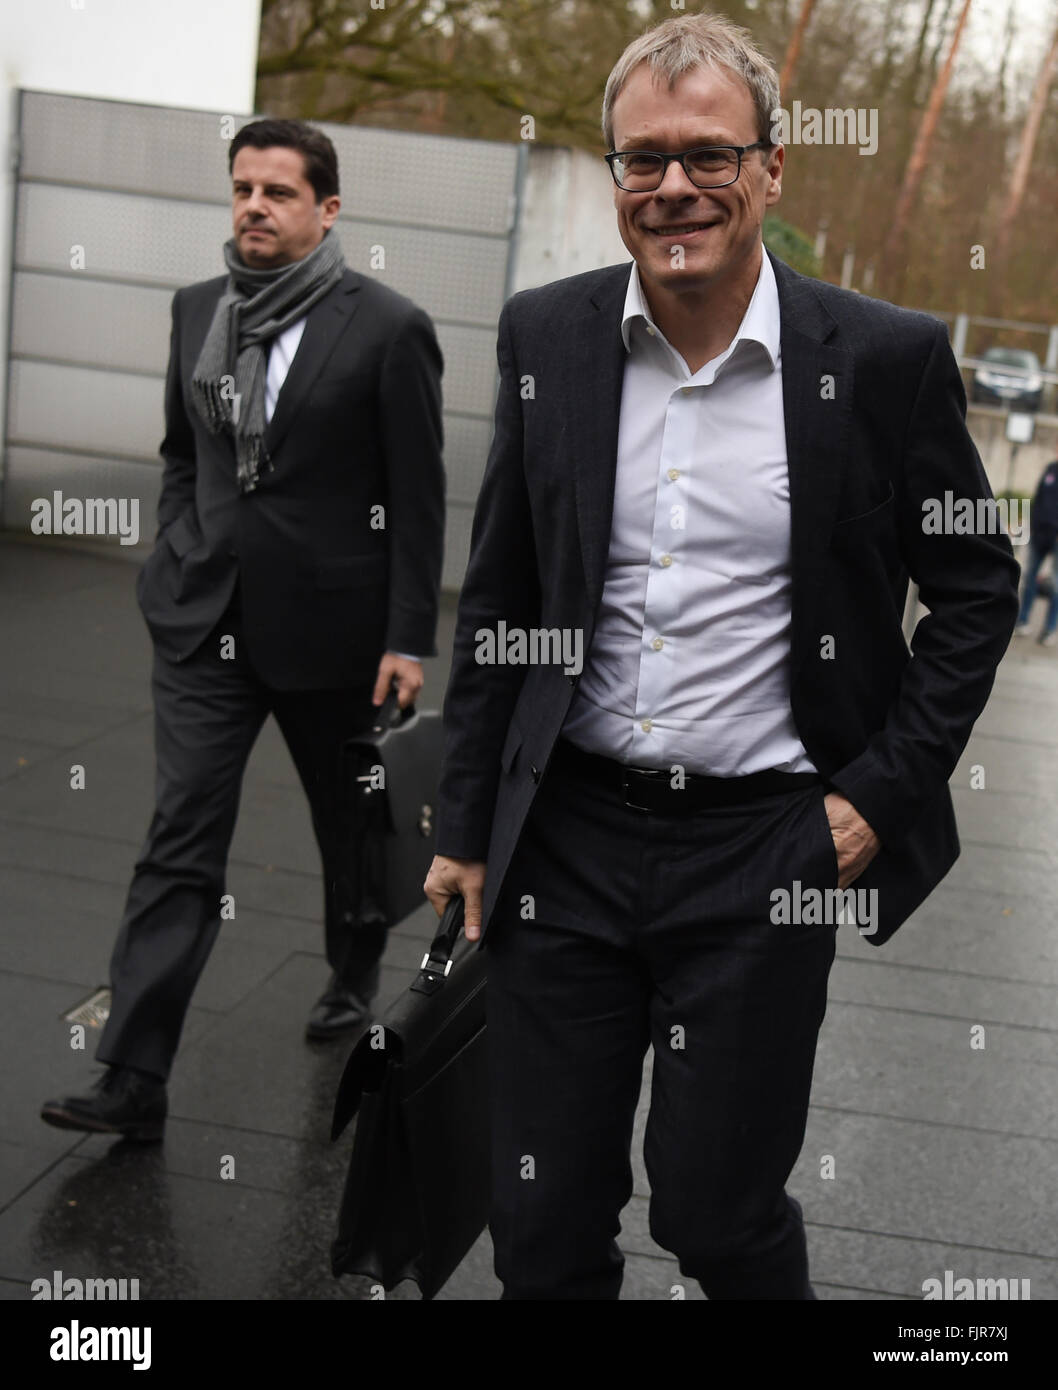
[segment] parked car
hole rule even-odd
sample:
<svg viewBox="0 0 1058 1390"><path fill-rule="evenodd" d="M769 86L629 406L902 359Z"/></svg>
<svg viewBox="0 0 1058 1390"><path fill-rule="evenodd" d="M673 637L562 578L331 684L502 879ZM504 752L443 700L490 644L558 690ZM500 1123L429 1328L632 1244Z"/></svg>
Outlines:
<svg viewBox="0 0 1058 1390"><path fill-rule="evenodd" d="M1039 359L1033 351L1001 347L991 347L983 355L982 362L987 364L976 367L972 385L972 400L976 403L998 404L1030 411L1038 410L1041 404L1043 384Z"/></svg>

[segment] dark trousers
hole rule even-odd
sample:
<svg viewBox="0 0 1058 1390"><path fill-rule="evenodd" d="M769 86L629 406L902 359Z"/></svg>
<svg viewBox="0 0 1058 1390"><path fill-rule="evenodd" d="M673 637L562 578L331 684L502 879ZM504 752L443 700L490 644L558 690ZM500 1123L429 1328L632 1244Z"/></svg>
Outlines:
<svg viewBox="0 0 1058 1390"><path fill-rule="evenodd" d="M486 935L491 1106L493 1118L491 1231L504 1298L616 1299L624 1261L614 1240L633 1185L630 1148L646 1048L653 1044L653 1079L643 1152L650 1184L650 1231L655 1241L678 1257L681 1274L698 1280L709 1299L812 1299L800 1206L783 1189L803 1143L814 1058L835 944L835 926L773 924L771 890L836 886L836 860L824 809L822 784L687 816L639 811L553 763L540 788ZM657 1297L671 1297L667 1278Z"/></svg>
<svg viewBox="0 0 1058 1390"><path fill-rule="evenodd" d="M233 602L204 644L182 663L172 663L155 651L152 682L155 718L156 808L133 878L111 962L112 1008L97 1052L98 1060L134 1066L167 1079L192 994L219 931L228 852L235 824L242 779L250 751L269 712L275 716L307 794L323 864L326 953L330 965L345 980L374 986L385 931L352 932L351 830L338 772L341 743L372 723L371 683L357 689L281 693L263 685L243 652L237 589ZM234 638L234 656L222 656L222 637Z"/></svg>

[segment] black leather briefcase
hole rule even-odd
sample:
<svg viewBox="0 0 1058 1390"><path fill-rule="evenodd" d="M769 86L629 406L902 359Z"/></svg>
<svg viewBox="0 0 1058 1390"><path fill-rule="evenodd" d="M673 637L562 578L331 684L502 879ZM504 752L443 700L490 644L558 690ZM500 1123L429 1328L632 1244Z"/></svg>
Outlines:
<svg viewBox="0 0 1058 1390"><path fill-rule="evenodd" d="M453 898L415 980L386 1013L381 1023L367 1028L353 1050L342 1077L334 1109L332 1140L338 1138L354 1114L359 1118L332 1253L333 1273L369 1276L388 1291L404 1279L415 1280L428 1300L443 1286L487 1224L490 1188L488 1081L486 1068L485 953L459 937L463 927L463 899Z"/></svg>
<svg viewBox="0 0 1058 1390"><path fill-rule="evenodd" d="M345 783L349 804L355 871L351 877L353 897L352 914L354 927L392 926L424 904L423 883L434 855L436 807L443 739L441 715L436 711L399 710L395 694L390 694L380 707L373 728L346 742L343 751Z"/></svg>

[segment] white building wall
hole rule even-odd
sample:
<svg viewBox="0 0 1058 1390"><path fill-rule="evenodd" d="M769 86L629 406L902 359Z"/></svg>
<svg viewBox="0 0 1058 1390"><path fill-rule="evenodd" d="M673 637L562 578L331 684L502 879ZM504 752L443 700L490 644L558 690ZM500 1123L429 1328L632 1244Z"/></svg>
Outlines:
<svg viewBox="0 0 1058 1390"><path fill-rule="evenodd" d="M631 258L619 235L613 200L613 181L604 160L576 149L530 145L528 166L521 201L512 293L585 271L617 263L630 263Z"/></svg>
<svg viewBox="0 0 1058 1390"><path fill-rule="evenodd" d="M3 153L0 195L0 382L6 382L14 190L17 155L15 145L17 88L23 88L108 99L245 114L253 111L261 0L83 0L0 0L0 149ZM4 391L0 388L0 440L4 435ZM77 130L70 130L70 141L76 144Z"/></svg>

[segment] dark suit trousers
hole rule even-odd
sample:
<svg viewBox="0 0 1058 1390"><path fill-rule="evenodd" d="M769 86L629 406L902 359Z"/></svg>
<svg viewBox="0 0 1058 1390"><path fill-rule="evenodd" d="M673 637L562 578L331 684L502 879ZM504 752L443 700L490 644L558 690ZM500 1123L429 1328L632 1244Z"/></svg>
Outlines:
<svg viewBox="0 0 1058 1390"><path fill-rule="evenodd" d="M493 1122L491 1231L504 1298L616 1299L622 1282L619 1214L632 1195L631 1141L647 1046L654 1048L651 1101L643 1151L650 1185L649 1226L655 1242L677 1255L683 1276L697 1279L710 1299L812 1299L800 1206L783 1189L803 1143L815 1051L835 944L835 926L772 924L770 891L800 879L803 887L835 888L836 859L823 805L823 784L685 816L635 810L553 763L540 787L486 935L488 1028ZM670 1299L671 1278L661 1277L656 1297Z"/></svg>
<svg viewBox="0 0 1058 1390"><path fill-rule="evenodd" d="M344 979L372 981L385 941L385 930L356 934L351 931L350 829L339 786L339 752L342 741L371 724L371 688L281 693L263 685L244 653L237 588L232 603L198 651L177 664L155 651L152 683L155 714L156 808L133 878L111 963L112 1006L97 1054L101 1061L132 1065L164 1079L168 1076L191 997L218 933L228 853L234 829L243 774L252 747L268 713L275 715L306 792L323 863L326 952L329 963ZM221 638L234 637L234 658L221 657Z"/></svg>

